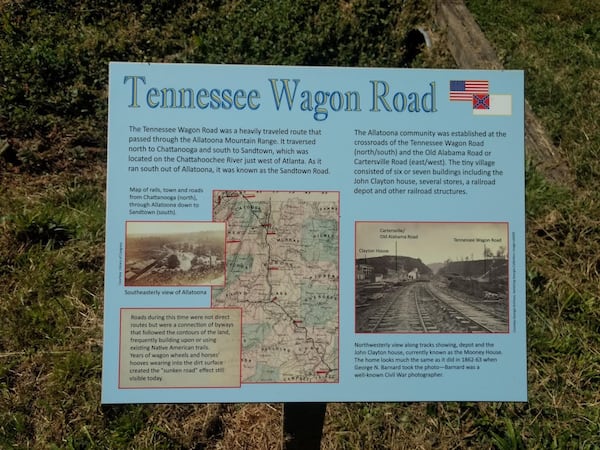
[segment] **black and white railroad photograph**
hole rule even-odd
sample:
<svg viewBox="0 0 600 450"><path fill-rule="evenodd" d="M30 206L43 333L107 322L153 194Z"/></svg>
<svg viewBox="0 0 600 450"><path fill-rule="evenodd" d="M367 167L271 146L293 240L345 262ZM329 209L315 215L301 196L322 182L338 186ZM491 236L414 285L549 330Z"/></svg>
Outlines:
<svg viewBox="0 0 600 450"><path fill-rule="evenodd" d="M360 333L509 333L508 247L508 224L503 222L484 223L462 222L365 222L355 222L355 332Z"/></svg>
<svg viewBox="0 0 600 450"><path fill-rule="evenodd" d="M126 225L125 260L125 286L223 286L225 275L225 223L195 221L191 222L145 221L128 221Z"/></svg>

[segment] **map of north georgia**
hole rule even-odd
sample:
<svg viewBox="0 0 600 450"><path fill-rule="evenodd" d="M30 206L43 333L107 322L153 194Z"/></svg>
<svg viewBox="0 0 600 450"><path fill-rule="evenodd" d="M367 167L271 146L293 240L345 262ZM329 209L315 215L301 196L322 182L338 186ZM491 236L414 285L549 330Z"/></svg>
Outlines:
<svg viewBox="0 0 600 450"><path fill-rule="evenodd" d="M339 348L339 192L236 191L213 191L213 221L226 223L226 275L224 288L212 288L212 307L242 307L242 383L297 383L338 382Z"/></svg>

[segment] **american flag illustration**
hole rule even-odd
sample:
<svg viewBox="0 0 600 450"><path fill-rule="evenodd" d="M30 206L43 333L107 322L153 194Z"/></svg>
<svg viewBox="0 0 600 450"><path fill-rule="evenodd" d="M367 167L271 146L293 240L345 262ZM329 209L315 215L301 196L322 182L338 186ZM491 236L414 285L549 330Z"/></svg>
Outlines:
<svg viewBox="0 0 600 450"><path fill-rule="evenodd" d="M450 80L450 90L449 97L450 101L466 101L473 102L473 94L487 94L489 90L489 82L486 80Z"/></svg>

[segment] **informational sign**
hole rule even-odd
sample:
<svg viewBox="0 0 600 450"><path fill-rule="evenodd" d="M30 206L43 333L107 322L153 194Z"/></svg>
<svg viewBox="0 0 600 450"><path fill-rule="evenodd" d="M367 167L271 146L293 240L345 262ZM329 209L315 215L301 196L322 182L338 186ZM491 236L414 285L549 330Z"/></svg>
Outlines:
<svg viewBox="0 0 600 450"><path fill-rule="evenodd" d="M103 403L405 401L526 401L526 369L523 73L519 71L478 71L128 63L110 64L103 382Z"/></svg>

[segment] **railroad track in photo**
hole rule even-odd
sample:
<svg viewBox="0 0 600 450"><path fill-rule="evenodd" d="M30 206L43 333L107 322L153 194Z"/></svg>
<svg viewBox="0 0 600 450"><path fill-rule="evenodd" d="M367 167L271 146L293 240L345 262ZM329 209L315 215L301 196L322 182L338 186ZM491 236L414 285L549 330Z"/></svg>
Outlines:
<svg viewBox="0 0 600 450"><path fill-rule="evenodd" d="M379 293L357 302L356 309L356 331L367 333L501 333L508 332L508 310L505 298L474 298L466 294L454 291L432 281L419 281L386 288Z"/></svg>

